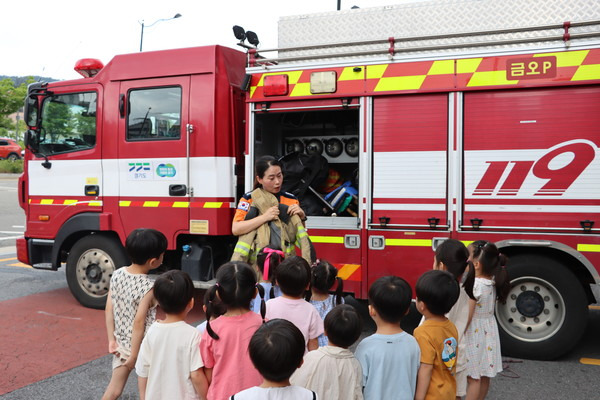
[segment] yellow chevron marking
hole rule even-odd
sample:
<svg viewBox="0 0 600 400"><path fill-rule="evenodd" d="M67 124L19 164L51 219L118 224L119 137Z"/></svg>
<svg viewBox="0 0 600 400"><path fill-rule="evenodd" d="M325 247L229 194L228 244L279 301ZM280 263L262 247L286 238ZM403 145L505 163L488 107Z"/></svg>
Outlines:
<svg viewBox="0 0 600 400"><path fill-rule="evenodd" d="M517 84L520 82L517 80L506 80L506 73L505 69L500 71L494 71L474 72L467 85L468 87L483 86L489 86L506 85Z"/></svg>
<svg viewBox="0 0 600 400"><path fill-rule="evenodd" d="M203 208L221 208L221 207L223 203L221 202L205 202L203 206Z"/></svg>
<svg viewBox="0 0 600 400"><path fill-rule="evenodd" d="M347 67L345 68L344 68L338 79L338 81L359 80L363 80L365 76L365 67L360 67L361 69L362 70L357 72L353 71L354 67Z"/></svg>
<svg viewBox="0 0 600 400"><path fill-rule="evenodd" d="M308 82L306 83L299 83L295 85L290 95L291 97L302 96L309 96L313 94L310 91L310 83Z"/></svg>
<svg viewBox="0 0 600 400"><path fill-rule="evenodd" d="M461 59L457 60L457 73L461 74L462 73L473 73L476 71L480 64L483 59L484 58L474 58L472 59Z"/></svg>
<svg viewBox="0 0 600 400"><path fill-rule="evenodd" d="M557 67L567 67L580 66L588 54L590 50L583 50L579 51L571 51L551 53L546 53L536 54L532 57L542 57L555 56L557 59Z"/></svg>
<svg viewBox="0 0 600 400"><path fill-rule="evenodd" d="M91 206L102 206L102 201L90 201L89 204Z"/></svg>
<svg viewBox="0 0 600 400"><path fill-rule="evenodd" d="M423 83L427 75L418 75L416 76L393 77L381 78L379 81L374 91L382 91L405 90L410 90L419 89Z"/></svg>
<svg viewBox="0 0 600 400"><path fill-rule="evenodd" d="M119 206L122 207L129 207L131 205L131 201L119 201Z"/></svg>
<svg viewBox="0 0 600 400"><path fill-rule="evenodd" d="M63 203L65 205L70 205L77 204L78 202L78 200L73 200L69 199L71 200L64 200Z"/></svg>
<svg viewBox="0 0 600 400"><path fill-rule="evenodd" d="M41 199L40 204L43 205L52 205L54 200L52 199Z"/></svg>
<svg viewBox="0 0 600 400"><path fill-rule="evenodd" d="M146 201L143 203L143 207L158 207L160 203L159 201Z"/></svg>
<svg viewBox="0 0 600 400"><path fill-rule="evenodd" d="M388 64L383 64L381 65L370 65L366 67L367 80L368 79L378 79L382 78L388 66Z"/></svg>
<svg viewBox="0 0 600 400"><path fill-rule="evenodd" d="M434 61L427 75L437 75L454 74L454 60L443 60L439 61Z"/></svg>
<svg viewBox="0 0 600 400"><path fill-rule="evenodd" d="M177 208L188 208L190 203L188 202L174 202L172 207Z"/></svg>
<svg viewBox="0 0 600 400"><path fill-rule="evenodd" d="M348 279L356 270L360 268L360 264L344 264L342 268L338 270L338 276L344 280Z"/></svg>
<svg viewBox="0 0 600 400"><path fill-rule="evenodd" d="M403 246L428 247L432 247L432 241L429 239L385 239L385 246Z"/></svg>
<svg viewBox="0 0 600 400"><path fill-rule="evenodd" d="M571 80L573 81L592 80L596 80L600 79L600 64L593 64L591 65L581 65L577 70Z"/></svg>

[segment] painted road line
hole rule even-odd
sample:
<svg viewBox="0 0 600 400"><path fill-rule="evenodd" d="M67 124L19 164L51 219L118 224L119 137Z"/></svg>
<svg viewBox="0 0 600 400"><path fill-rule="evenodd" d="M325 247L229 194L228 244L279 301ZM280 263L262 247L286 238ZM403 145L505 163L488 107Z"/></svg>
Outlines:
<svg viewBox="0 0 600 400"><path fill-rule="evenodd" d="M32 268L32 266L24 264L25 263L20 263L8 264L8 266L14 267L31 268Z"/></svg>
<svg viewBox="0 0 600 400"><path fill-rule="evenodd" d="M588 306L589 309L594 310L600 310L600 305L592 305Z"/></svg>
<svg viewBox="0 0 600 400"><path fill-rule="evenodd" d="M17 260L17 258L15 257L10 258L0 259L0 262L8 261Z"/></svg>
<svg viewBox="0 0 600 400"><path fill-rule="evenodd" d="M580 363L588 365L599 365L600 367L600 359L585 358L581 358L580 361Z"/></svg>

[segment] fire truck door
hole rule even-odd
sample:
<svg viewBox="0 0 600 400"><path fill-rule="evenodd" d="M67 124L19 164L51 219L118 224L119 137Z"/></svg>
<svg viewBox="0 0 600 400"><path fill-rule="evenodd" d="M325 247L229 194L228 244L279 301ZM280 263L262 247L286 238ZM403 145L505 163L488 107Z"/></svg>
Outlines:
<svg viewBox="0 0 600 400"><path fill-rule="evenodd" d="M166 235L171 249L175 247L175 236L178 231L187 230L189 217L189 182L188 171L189 145L186 127L188 120L189 77L166 78L123 82L120 89L120 118L118 150L119 186L119 212L126 235L135 228L145 227L157 229Z"/></svg>
<svg viewBox="0 0 600 400"><path fill-rule="evenodd" d="M372 184L371 214L368 235L368 286L379 277L387 275L397 275L414 284L424 265L431 265L433 237L448 237L447 186L448 116L448 95L438 93L382 97L373 99Z"/></svg>

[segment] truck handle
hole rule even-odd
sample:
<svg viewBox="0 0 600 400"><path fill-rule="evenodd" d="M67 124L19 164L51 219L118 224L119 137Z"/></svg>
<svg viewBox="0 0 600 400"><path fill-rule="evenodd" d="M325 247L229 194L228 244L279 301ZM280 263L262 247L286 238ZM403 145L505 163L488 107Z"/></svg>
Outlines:
<svg viewBox="0 0 600 400"><path fill-rule="evenodd" d="M124 118L125 114L125 94L120 94L119 105L119 109L120 117L123 118Z"/></svg>

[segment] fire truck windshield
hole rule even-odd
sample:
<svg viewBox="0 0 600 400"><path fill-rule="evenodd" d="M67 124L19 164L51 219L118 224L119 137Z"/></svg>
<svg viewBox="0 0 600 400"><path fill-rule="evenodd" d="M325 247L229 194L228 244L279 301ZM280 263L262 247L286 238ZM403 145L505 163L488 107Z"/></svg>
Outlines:
<svg viewBox="0 0 600 400"><path fill-rule="evenodd" d="M96 104L97 94L93 91L83 93L73 93L50 96L44 99L41 112L41 121L39 125L39 136L36 141L34 150L46 156L55 154L85 150L94 147L96 142Z"/></svg>

